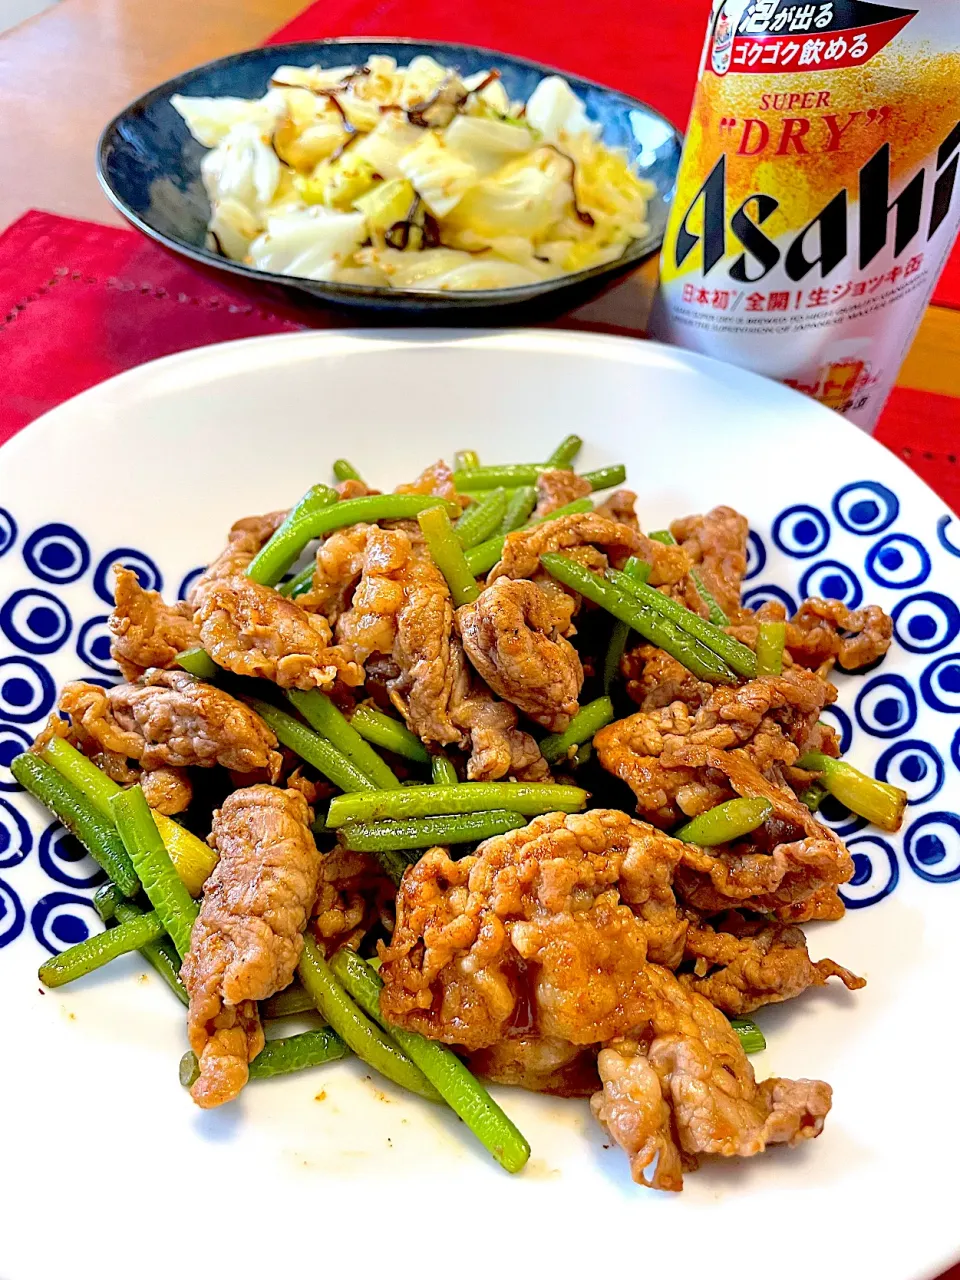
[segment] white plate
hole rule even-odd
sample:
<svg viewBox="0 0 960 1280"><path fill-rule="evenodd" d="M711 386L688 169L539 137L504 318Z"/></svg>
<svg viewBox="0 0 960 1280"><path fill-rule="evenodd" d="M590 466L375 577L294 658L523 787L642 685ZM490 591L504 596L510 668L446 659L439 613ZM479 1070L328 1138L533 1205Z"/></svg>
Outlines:
<svg viewBox="0 0 960 1280"><path fill-rule="evenodd" d="M274 336L190 352L126 373L48 414L0 451L0 506L17 522L0 546L0 754L37 729L57 683L80 674L112 675L104 647L104 571L121 549L174 595L185 575L214 554L234 517L288 504L343 454L386 489L457 447L477 447L486 461L538 459L570 430L586 437L585 466L625 459L646 527L725 501L748 513L755 530L748 600L771 590L875 599L895 614L899 641L878 672L842 679L838 719L852 731L852 760L871 770L881 756L915 799L899 837L858 829L851 839L858 870L843 922L812 930L812 948L869 977L860 994L833 987L759 1013L770 1047L755 1063L759 1074L814 1075L835 1085L835 1105L821 1140L747 1161L708 1161L679 1197L638 1189L582 1103L497 1091L535 1149L527 1172L513 1180L485 1157L451 1116L372 1081L355 1061L248 1088L237 1105L201 1114L176 1081L185 1042L182 1009L131 959L61 992L39 992L35 970L47 951L84 932L93 867L50 836L46 817L16 790L0 795L0 956L6 1032L0 1067L3 1104L0 1272L6 1280L203 1274L209 1266L234 1278L285 1271L418 1277L495 1270L503 1277L604 1272L708 1271L719 1280L770 1270L780 1278L919 1280L946 1266L960 1246L954 1161L960 1137L956 979L960 862L960 609L960 532L934 495L889 453L822 407L748 373L648 343L548 332L467 335L390 333Z"/></svg>

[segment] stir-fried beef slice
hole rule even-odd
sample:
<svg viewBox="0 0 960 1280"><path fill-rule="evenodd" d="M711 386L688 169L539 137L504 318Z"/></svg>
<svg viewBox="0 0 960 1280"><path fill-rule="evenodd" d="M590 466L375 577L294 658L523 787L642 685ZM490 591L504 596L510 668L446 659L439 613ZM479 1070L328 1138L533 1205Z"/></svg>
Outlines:
<svg viewBox="0 0 960 1280"><path fill-rule="evenodd" d="M794 837L767 850L752 837L733 846L707 849L688 844L674 880L680 897L700 912L710 914L736 907L775 914L779 920L799 922L819 917L824 906L835 910L837 886L850 880L854 863L842 842L801 803L792 791L765 778L743 750L721 751L709 747L681 744L673 755L685 768L713 770L725 777L734 793L746 796L761 796L772 801L773 818L794 829Z"/></svg>
<svg viewBox="0 0 960 1280"><path fill-rule="evenodd" d="M626 489L620 489L611 494L604 502L595 508L596 513L619 523L626 525L639 534L640 528L635 508L637 496L634 492Z"/></svg>
<svg viewBox="0 0 960 1280"><path fill-rule="evenodd" d="M190 1043L200 1062L200 1076L191 1089L193 1100L203 1107L214 1107L234 1098L247 1081L248 1065L265 1043L255 1003L288 986L292 978L303 947L302 936L316 894L321 861L310 828L311 812L300 792L265 786L256 786L233 792L214 816L211 843L220 857L204 888L203 900L181 973L189 994L188 1027Z"/></svg>
<svg viewBox="0 0 960 1280"><path fill-rule="evenodd" d="M338 618L337 639L370 665L377 655L389 656L391 667L385 682L390 698L412 731L430 744L466 746L468 739L472 750L467 772L471 780L488 780L509 776L530 780L550 776L534 739L517 728L518 716L514 706L496 700L485 686L473 679L458 636L454 630L454 609L447 584L422 541L413 532L400 529L381 530L368 526L350 571L360 574L347 610ZM554 617L569 624L569 597L558 597L549 597Z"/></svg>
<svg viewBox="0 0 960 1280"><path fill-rule="evenodd" d="M836 699L835 687L817 674L796 668L775 677L763 677L734 686L716 686L695 713L681 700L640 712L605 727L593 740L602 766L628 784L637 798L639 812L650 821L667 826L730 797L722 779L699 773L677 752L686 745L729 749L740 745L762 770L778 764L792 765L806 745L823 707ZM668 669L668 678L687 683ZM665 669L658 658L653 670Z"/></svg>
<svg viewBox="0 0 960 1280"><path fill-rule="evenodd" d="M673 536L688 555L703 584L727 616L733 618L739 612L741 587L747 564L748 521L731 507L719 506L704 515L694 515L673 522L670 527Z"/></svg>
<svg viewBox="0 0 960 1280"><path fill-rule="evenodd" d="M395 887L372 855L346 850L338 845L322 857L317 897L312 911L311 930L327 954L331 955L341 946L355 951L371 929L381 922L391 931L393 926Z"/></svg>
<svg viewBox="0 0 960 1280"><path fill-rule="evenodd" d="M746 1014L766 1004L792 999L811 986L824 986L830 977L838 977L849 990L864 987L864 981L830 959L811 962L803 932L796 926L759 920L748 921L737 912L729 912L724 916L703 924L691 923L686 935L685 962L692 962L692 970L679 975L682 983L708 999L719 1009L731 1016Z"/></svg>
<svg viewBox="0 0 960 1280"><path fill-rule="evenodd" d="M182 768L168 766L142 772L139 781L150 809L169 816L182 812L189 806L193 796L193 788L188 773Z"/></svg>
<svg viewBox="0 0 960 1280"><path fill-rule="evenodd" d="M266 678L282 688L328 689L339 679L352 687L363 683L363 669L347 646L332 645L329 623L320 614L312 614L274 590L241 576L211 582L198 598L196 615L204 648L218 665L238 675Z"/></svg>
<svg viewBox="0 0 960 1280"><path fill-rule="evenodd" d="M453 481L453 474L446 462L441 459L424 470L414 483L398 485L395 492L400 493L431 495L444 498L466 508L470 500L458 492Z"/></svg>
<svg viewBox="0 0 960 1280"><path fill-rule="evenodd" d="M831 1087L820 1081L771 1078L758 1084L730 1022L706 999L685 989L671 972L656 965L647 965L641 974L647 1026L607 1045L599 1054L598 1065L602 1088L591 1100L592 1113L628 1155L634 1181L663 1190L681 1191L683 1170L696 1168L701 1155L753 1157L775 1142L792 1145L819 1136L832 1101Z"/></svg>
<svg viewBox="0 0 960 1280"><path fill-rule="evenodd" d="M558 618L553 606L553 598L531 581L500 578L480 594L475 602L462 606L456 614L464 650L475 669L494 692L510 702L542 726L554 732L564 730L578 709L578 699L584 676L577 652L565 637L570 622L567 609Z"/></svg>
<svg viewBox="0 0 960 1280"><path fill-rule="evenodd" d="M474 1072L495 1082L537 1092L566 1097L589 1097L598 1089L597 1047L573 1045L563 1039L513 1034L469 1055L469 1065Z"/></svg>
<svg viewBox="0 0 960 1280"><path fill-rule="evenodd" d="M513 1031L585 1045L601 1042L633 1025L631 998L637 972L649 957L674 965L681 960L686 923L678 912L670 882L684 846L614 810L596 810L580 815L551 814L535 819L524 829L483 842L475 855L455 861L443 850L430 850L405 876L397 896L397 925L390 948L384 952L382 1008L393 1021L429 1036L476 1050L492 1046Z"/></svg>
<svg viewBox="0 0 960 1280"><path fill-rule="evenodd" d="M540 556L549 552L571 552L579 548L590 548L595 555L598 549L604 553L591 567L605 568L608 561L618 567L631 555L639 554L645 541L635 530L594 512L563 516L528 530L519 530L507 536L500 560L489 573L488 584L500 578L529 579L538 573ZM651 547L659 549L653 575L663 581L680 578L688 566L684 552L652 542Z"/></svg>
<svg viewBox="0 0 960 1280"><path fill-rule="evenodd" d="M625 677L628 696L646 712L666 707L677 701L683 702L689 709L696 710L713 695L714 686L701 680L680 663L657 647L644 643L626 652L621 661L621 673Z"/></svg>
<svg viewBox="0 0 960 1280"><path fill-rule="evenodd" d="M108 623L111 634L111 654L127 681L137 680L148 668L169 668L174 664L177 654L199 644L199 634L193 619L193 607L185 602L167 605L158 592L141 588L136 573L118 564L113 569L115 576L115 604Z"/></svg>
<svg viewBox="0 0 960 1280"><path fill-rule="evenodd" d="M211 583L223 579L242 575L252 560L279 527L288 513L284 510L239 519L230 529L226 547L198 578L193 583L187 595L188 602L195 607Z"/></svg>
<svg viewBox="0 0 960 1280"><path fill-rule="evenodd" d="M538 501L533 514L537 517L545 516L578 499L589 495L592 491L590 482L568 469L557 469L540 473L536 484Z"/></svg>
<svg viewBox="0 0 960 1280"><path fill-rule="evenodd" d="M126 684L108 688L76 681L63 686L59 706L85 738L106 752L137 761L146 771L166 766L182 767L219 765L244 773L266 768L275 778L282 762L274 734L251 709L228 694L181 671L151 671L139 684Z"/></svg>
<svg viewBox="0 0 960 1280"><path fill-rule="evenodd" d="M872 665L888 651L893 638L893 620L878 606L873 604L852 611L839 601L811 598L804 601L792 619L787 620L785 608L777 601L768 601L752 616L745 610L730 632L750 648L756 647L759 624L764 621L785 621L785 657L788 662L814 669L836 662L843 670L855 670Z"/></svg>
<svg viewBox="0 0 960 1280"><path fill-rule="evenodd" d="M380 491L369 487L361 480L349 478L333 485L339 496L340 500L348 500L368 496L378 495Z"/></svg>

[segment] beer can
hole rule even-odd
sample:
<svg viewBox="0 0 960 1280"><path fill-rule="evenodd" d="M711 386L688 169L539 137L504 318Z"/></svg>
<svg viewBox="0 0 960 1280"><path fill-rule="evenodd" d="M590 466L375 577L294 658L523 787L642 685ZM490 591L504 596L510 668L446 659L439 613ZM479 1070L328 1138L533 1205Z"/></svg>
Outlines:
<svg viewBox="0 0 960 1280"><path fill-rule="evenodd" d="M714 0L674 200L662 251L660 284L651 319L652 335L763 373L811 395L870 431L893 384L960 226L960 1L922 0L913 9L857 0L818 0L805 4L774 0Z"/></svg>

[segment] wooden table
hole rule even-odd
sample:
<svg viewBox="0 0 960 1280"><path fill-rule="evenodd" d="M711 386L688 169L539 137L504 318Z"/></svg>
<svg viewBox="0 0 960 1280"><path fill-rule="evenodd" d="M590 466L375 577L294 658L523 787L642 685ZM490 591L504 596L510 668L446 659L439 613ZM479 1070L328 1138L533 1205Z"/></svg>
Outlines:
<svg viewBox="0 0 960 1280"><path fill-rule="evenodd" d="M63 0L55 7L0 37L0 154L3 158L3 180L0 184L0 229L32 207L113 224L122 221L101 193L94 172L94 148L102 125L131 99L174 74L206 60L255 45L303 9L307 0ZM960 311L931 306L902 371L900 385L960 397ZM582 311L581 318L600 327L635 328L649 292L649 269Z"/></svg>

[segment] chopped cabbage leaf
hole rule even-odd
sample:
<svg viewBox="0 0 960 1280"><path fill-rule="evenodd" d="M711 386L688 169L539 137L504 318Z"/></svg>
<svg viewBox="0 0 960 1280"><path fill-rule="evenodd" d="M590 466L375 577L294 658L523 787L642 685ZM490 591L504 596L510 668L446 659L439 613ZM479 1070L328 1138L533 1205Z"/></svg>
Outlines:
<svg viewBox="0 0 960 1280"><path fill-rule="evenodd" d="M251 244L249 258L252 265L274 273L295 275L318 280L330 280L332 271L344 265L367 236L366 221L362 213L333 211L320 206L310 206L304 209L272 216L268 219L266 231Z"/></svg>
<svg viewBox="0 0 960 1280"><path fill-rule="evenodd" d="M544 277L538 271L488 255L477 256L443 247L413 252L371 247L361 250L356 257L362 264L380 267L394 288L458 289L465 288L499 288L536 282ZM476 283L459 283L470 280Z"/></svg>
<svg viewBox="0 0 960 1280"><path fill-rule="evenodd" d="M236 125L251 124L269 132L283 113L284 103L282 97L269 93L259 100L249 100L231 97L212 98L175 95L171 97L171 104L185 122L193 137L205 147L216 147Z"/></svg>
<svg viewBox="0 0 960 1280"><path fill-rule="evenodd" d="M472 186L476 184L479 176L475 167L462 159L434 132L420 130L422 140L411 150L402 155L398 163L401 173L411 182L431 213L441 218L449 214Z"/></svg>
<svg viewBox="0 0 960 1280"><path fill-rule="evenodd" d="M253 215L248 207L229 197L215 202L208 229L214 238L215 245L229 258L236 261L242 261L246 257L251 243L261 231L261 221Z"/></svg>
<svg viewBox="0 0 960 1280"><path fill-rule="evenodd" d="M544 236L572 203L571 170L568 160L549 149L541 148L530 156L512 162L469 189L449 216L452 225L488 237L519 235L532 239Z"/></svg>
<svg viewBox="0 0 960 1280"><path fill-rule="evenodd" d="M283 162L299 172L309 173L322 161L332 156L351 136L338 112L327 103L323 114L317 115L304 127L288 116L278 125L273 134L272 144L277 154Z"/></svg>
<svg viewBox="0 0 960 1280"><path fill-rule="evenodd" d="M566 80L558 76L549 76L540 81L528 100L525 118L529 125L536 129L548 143L559 144L565 136L570 137L583 133L598 136L601 125L588 119L584 102L572 91Z"/></svg>
<svg viewBox="0 0 960 1280"><path fill-rule="evenodd" d="M278 84L282 86L291 85L299 85L312 91L331 90L341 85L357 68L347 65L324 69L318 66L304 67L289 65L281 65L275 70L271 79L271 85Z"/></svg>
<svg viewBox="0 0 960 1280"><path fill-rule="evenodd" d="M498 169L505 161L530 151L536 144L533 134L525 127L489 118L459 114L444 131L442 137L462 158L473 165L481 175L486 176Z"/></svg>
<svg viewBox="0 0 960 1280"><path fill-rule="evenodd" d="M429 56L422 55L413 58L407 68L400 70L401 86L397 100L403 107L410 107L429 100L451 76L451 72Z"/></svg>
<svg viewBox="0 0 960 1280"><path fill-rule="evenodd" d="M318 165L311 177L296 175L293 185L306 204L322 204L329 207L347 210L353 207L356 201L378 184L379 179L372 165L362 157L348 151L335 161L325 161Z"/></svg>
<svg viewBox="0 0 960 1280"><path fill-rule="evenodd" d="M205 187L212 204L225 199L232 199L245 206L253 213L263 210L272 200L279 184L281 173L280 160L272 147L264 139L261 129L256 124L241 124L233 127L221 143L205 155L201 164L201 172Z"/></svg>
<svg viewBox="0 0 960 1280"><path fill-rule="evenodd" d="M476 88L489 77L490 71L482 71L463 79L464 88L470 93L466 108L469 113L481 116L505 117L520 109L523 103L512 103L500 79L495 79L475 93Z"/></svg>
<svg viewBox="0 0 960 1280"><path fill-rule="evenodd" d="M418 145L425 135L424 131L409 123L401 113L389 113L381 118L376 128L353 143L350 149L354 154L368 161L384 179L400 178L405 176L400 167L400 162L406 153Z"/></svg>
<svg viewBox="0 0 960 1280"><path fill-rule="evenodd" d="M370 232L385 232L396 223L403 220L407 217L415 197L415 191L410 182L402 177L378 184L367 194L362 196L354 202L354 207L365 215Z"/></svg>

